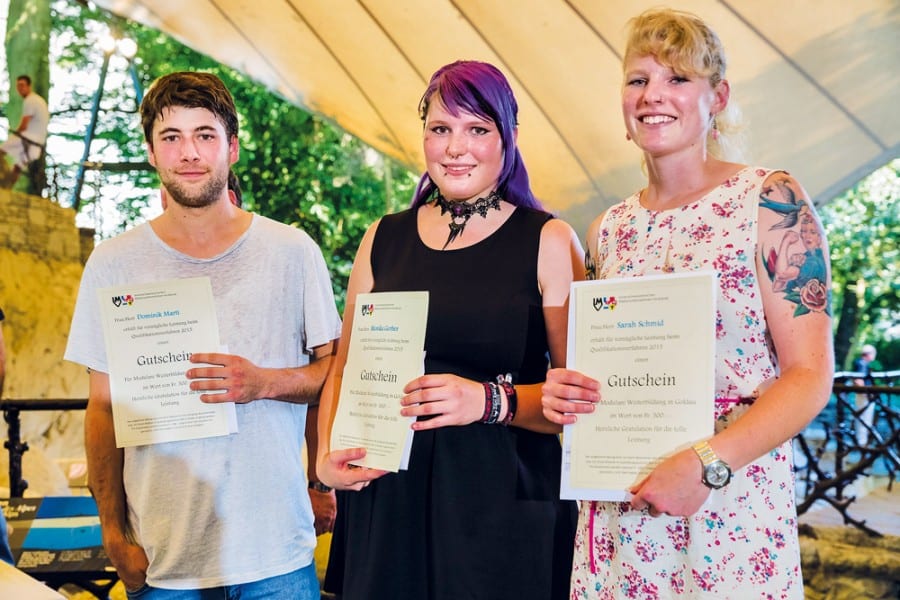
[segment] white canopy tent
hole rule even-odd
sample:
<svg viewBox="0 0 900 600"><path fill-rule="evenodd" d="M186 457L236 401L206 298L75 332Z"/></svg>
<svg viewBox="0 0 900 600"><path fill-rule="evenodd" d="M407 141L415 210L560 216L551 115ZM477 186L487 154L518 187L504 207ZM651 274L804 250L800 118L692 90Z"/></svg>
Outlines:
<svg viewBox="0 0 900 600"><path fill-rule="evenodd" d="M196 49L251 76L288 100L328 118L382 152L421 171L421 125L415 108L433 70L456 59L480 59L496 64L509 76L520 105L519 143L536 191L545 204L583 231L592 217L642 184L638 151L625 140L619 101L625 25L629 17L660 3L654 0L94 0L99 6L167 33ZM717 30L728 52L732 94L748 120L753 163L786 168L800 179L817 203L827 201L873 169L899 155L900 114L895 103L900 94L900 1L882 0L678 0L670 5L699 14Z"/></svg>

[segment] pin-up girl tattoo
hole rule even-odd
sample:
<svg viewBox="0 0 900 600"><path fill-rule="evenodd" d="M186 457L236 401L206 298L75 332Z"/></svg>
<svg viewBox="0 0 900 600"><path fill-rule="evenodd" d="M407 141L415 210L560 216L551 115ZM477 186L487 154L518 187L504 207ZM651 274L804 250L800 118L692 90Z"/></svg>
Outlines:
<svg viewBox="0 0 900 600"><path fill-rule="evenodd" d="M824 312L830 315L830 291L827 286L827 264L825 256L822 230L807 201L796 194L790 185L790 178L786 175L764 189L760 197L760 206L778 214L782 219L770 227L770 231L786 229L778 245L767 250L763 247L763 261L773 285L773 291L784 293L784 298L797 305L793 316L798 316L813 312Z"/></svg>

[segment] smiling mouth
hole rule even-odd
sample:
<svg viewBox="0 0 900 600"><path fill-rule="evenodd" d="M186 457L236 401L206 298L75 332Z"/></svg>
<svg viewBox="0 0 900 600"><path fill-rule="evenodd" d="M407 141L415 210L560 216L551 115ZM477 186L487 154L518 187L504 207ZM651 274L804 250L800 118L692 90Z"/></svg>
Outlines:
<svg viewBox="0 0 900 600"><path fill-rule="evenodd" d="M464 175L469 173L476 167L473 165L443 165L444 171L446 175L455 176Z"/></svg>
<svg viewBox="0 0 900 600"><path fill-rule="evenodd" d="M670 116L664 115L647 115L639 119L642 123L652 125L665 123L675 121L675 118Z"/></svg>

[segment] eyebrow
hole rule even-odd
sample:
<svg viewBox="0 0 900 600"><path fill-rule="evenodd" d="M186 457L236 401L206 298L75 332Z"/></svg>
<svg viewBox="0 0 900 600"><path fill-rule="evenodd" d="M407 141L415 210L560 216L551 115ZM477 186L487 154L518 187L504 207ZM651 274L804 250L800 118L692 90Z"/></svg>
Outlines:
<svg viewBox="0 0 900 600"><path fill-rule="evenodd" d="M176 127L170 127L165 127L159 130L155 135L163 135L169 133L182 133L182 130ZM216 132L215 127L208 125L202 125L190 131L195 132L210 132L208 131Z"/></svg>
<svg viewBox="0 0 900 600"><path fill-rule="evenodd" d="M461 112L459 117L451 117L450 119L442 118L430 118L426 120L426 124L448 124L453 120L460 120L466 125L470 124L481 123L493 125L495 121L462 111Z"/></svg>

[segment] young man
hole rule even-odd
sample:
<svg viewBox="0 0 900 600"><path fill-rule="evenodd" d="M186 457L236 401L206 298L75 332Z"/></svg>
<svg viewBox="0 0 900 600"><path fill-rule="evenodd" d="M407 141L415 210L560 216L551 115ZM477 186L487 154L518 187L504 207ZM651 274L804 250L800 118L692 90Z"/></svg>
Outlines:
<svg viewBox="0 0 900 600"><path fill-rule="evenodd" d="M49 119L49 113L46 101L36 93L32 91L32 82L30 77L26 75L19 75L16 81L16 91L23 98L22 115L19 125L10 134L8 138L0 147L0 158L5 159L5 155L11 156L14 162L10 176L5 183L5 187L12 187L20 174L30 162L39 158L46 142Z"/></svg>
<svg viewBox="0 0 900 600"><path fill-rule="evenodd" d="M97 246L85 267L65 357L90 368L90 392L85 428L90 487L99 507L105 549L127 589L145 600L220 597L305 599L320 597L312 556L316 542L310 495L300 459L308 403L316 403L340 327L329 278L320 250L305 232L241 210L229 198L227 183L229 168L238 159L238 123L232 97L219 78L206 73L180 72L162 77L150 88L140 108L149 157L169 195L166 210L156 219ZM106 352L103 343L96 290L105 286L208 275L213 288L221 340L229 353L194 353L190 361L217 366L192 366L185 374L204 402L236 402L239 432L234 435L117 449L115 443Z"/></svg>

